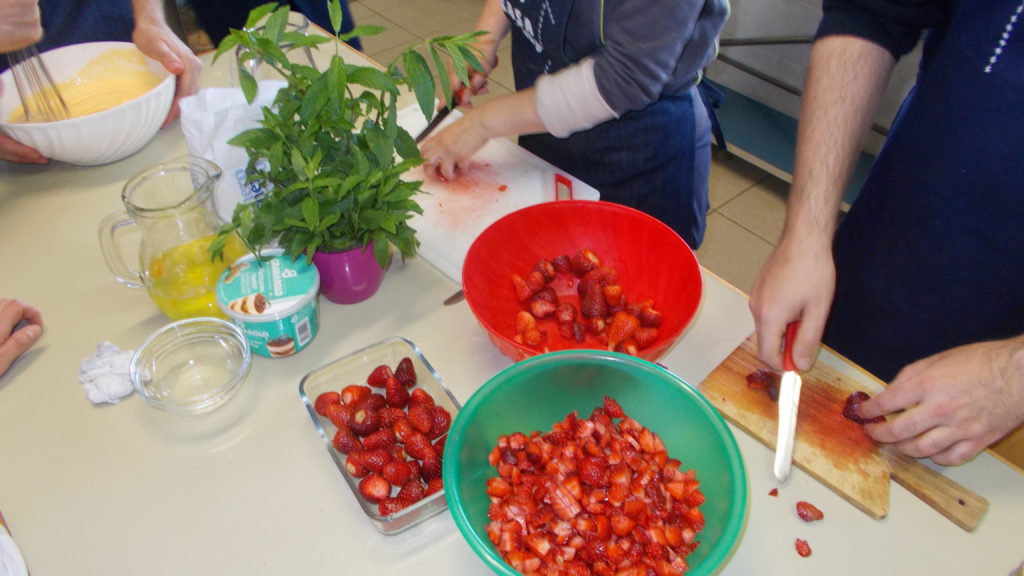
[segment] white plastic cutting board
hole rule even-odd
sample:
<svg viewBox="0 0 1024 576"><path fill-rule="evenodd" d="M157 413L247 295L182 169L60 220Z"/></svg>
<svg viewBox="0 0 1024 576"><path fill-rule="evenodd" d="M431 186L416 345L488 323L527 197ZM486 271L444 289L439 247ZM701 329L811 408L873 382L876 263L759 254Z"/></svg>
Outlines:
<svg viewBox="0 0 1024 576"><path fill-rule="evenodd" d="M462 263L472 243L488 226L503 216L519 209L544 202L560 199L599 200L599 194L597 190L546 162L506 138L490 140L473 158L473 166L467 173L447 183L421 168L408 173L405 178L423 181L422 193L415 197L425 212L409 221L420 241L419 254L455 282L462 284ZM399 111L399 122L414 138L427 124L418 105ZM447 117L438 130L461 117L462 113L457 110Z"/></svg>

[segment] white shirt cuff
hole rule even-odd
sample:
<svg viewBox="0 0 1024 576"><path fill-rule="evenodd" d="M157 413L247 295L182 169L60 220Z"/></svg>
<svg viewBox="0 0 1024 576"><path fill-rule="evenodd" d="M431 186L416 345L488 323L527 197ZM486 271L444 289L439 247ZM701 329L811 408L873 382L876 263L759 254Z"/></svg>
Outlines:
<svg viewBox="0 0 1024 576"><path fill-rule="evenodd" d="M617 116L601 96L596 81L593 58L587 58L552 74L546 74L539 77L536 83L536 103L539 115L547 131L558 138L564 138L576 132L585 130Z"/></svg>

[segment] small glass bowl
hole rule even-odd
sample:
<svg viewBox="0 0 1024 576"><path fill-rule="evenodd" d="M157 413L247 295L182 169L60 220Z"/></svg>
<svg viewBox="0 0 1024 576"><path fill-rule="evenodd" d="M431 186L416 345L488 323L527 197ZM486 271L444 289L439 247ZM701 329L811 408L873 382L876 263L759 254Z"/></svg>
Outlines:
<svg viewBox="0 0 1024 576"><path fill-rule="evenodd" d="M239 328L232 323L216 318L192 318L171 323L151 335L133 354L129 374L133 387L145 401L152 406L172 413L201 414L214 410L233 396L244 382L251 367L252 356L248 342Z"/></svg>

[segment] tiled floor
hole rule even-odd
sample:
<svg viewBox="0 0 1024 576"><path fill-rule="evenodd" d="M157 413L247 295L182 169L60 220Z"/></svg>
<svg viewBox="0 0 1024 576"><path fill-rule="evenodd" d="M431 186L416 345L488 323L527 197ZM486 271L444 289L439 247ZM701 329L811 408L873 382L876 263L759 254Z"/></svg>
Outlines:
<svg viewBox="0 0 1024 576"><path fill-rule="evenodd" d="M704 243L696 254L702 265L748 294L761 266L770 253L781 232L785 213L786 183L741 159L714 149L710 184L711 209ZM377 62L387 64L408 47L431 37L472 32L483 0L348 0L356 25L378 25L387 29L380 35L362 38L364 51ZM510 65L500 65L491 76L491 97L508 93L514 88ZM511 61L507 40L499 53L499 63Z"/></svg>

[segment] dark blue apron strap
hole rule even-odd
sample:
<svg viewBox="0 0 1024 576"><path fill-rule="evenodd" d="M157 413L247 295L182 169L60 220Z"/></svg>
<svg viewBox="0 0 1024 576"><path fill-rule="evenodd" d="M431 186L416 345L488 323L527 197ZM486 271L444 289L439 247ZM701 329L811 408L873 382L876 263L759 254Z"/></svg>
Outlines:
<svg viewBox="0 0 1024 576"><path fill-rule="evenodd" d="M710 119L711 125L711 130L717 146L723 151L727 150L727 145L722 128L715 111L721 106L725 99L724 93L708 79L704 76L697 86L698 92Z"/></svg>

